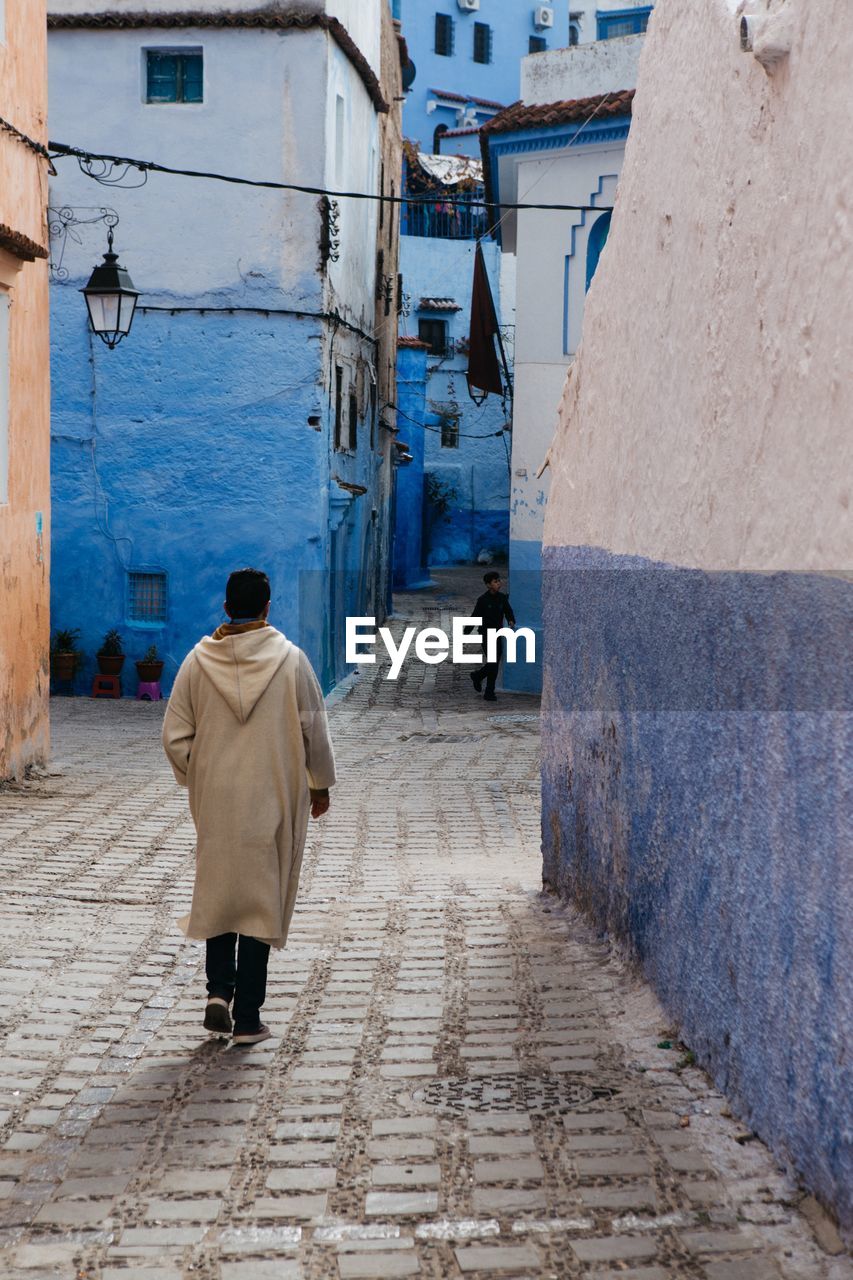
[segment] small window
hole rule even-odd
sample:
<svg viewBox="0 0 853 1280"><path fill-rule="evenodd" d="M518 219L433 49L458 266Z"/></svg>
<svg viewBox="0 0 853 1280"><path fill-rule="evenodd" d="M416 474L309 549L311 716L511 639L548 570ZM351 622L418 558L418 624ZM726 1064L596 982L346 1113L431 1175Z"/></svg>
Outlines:
<svg viewBox="0 0 853 1280"><path fill-rule="evenodd" d="M126 614L128 623L159 626L166 622L167 614L167 578L165 572L158 570L129 570L127 578L127 601Z"/></svg>
<svg viewBox="0 0 853 1280"><path fill-rule="evenodd" d="M597 12L597 35L599 40L619 37L629 35L640 34L646 31L651 10L651 6L637 8L633 10L615 10L609 13Z"/></svg>
<svg viewBox="0 0 853 1280"><path fill-rule="evenodd" d="M441 448L458 448L459 440L459 427L458 420L454 418L446 417L441 420Z"/></svg>
<svg viewBox="0 0 853 1280"><path fill-rule="evenodd" d="M446 321L435 319L419 319L418 328L419 339L428 346L430 354L438 356L447 355L448 326Z"/></svg>
<svg viewBox="0 0 853 1280"><path fill-rule="evenodd" d="M342 366L337 365L335 369L335 447L339 449L343 448L343 380L344 374Z"/></svg>
<svg viewBox="0 0 853 1280"><path fill-rule="evenodd" d="M569 27L569 45L573 47L578 45L580 42L580 24L576 21L571 21Z"/></svg>
<svg viewBox="0 0 853 1280"><path fill-rule="evenodd" d="M201 103L203 99L203 55L200 49L184 50L146 50L146 102L151 103Z"/></svg>
<svg viewBox="0 0 853 1280"><path fill-rule="evenodd" d="M455 33L453 20L449 15L437 13L435 17L435 32L434 49L436 54L442 56L451 56L454 51L454 41Z"/></svg>
<svg viewBox="0 0 853 1280"><path fill-rule="evenodd" d="M489 64L492 60L492 29L487 23L474 23L474 33L473 58L476 63Z"/></svg>
<svg viewBox="0 0 853 1280"><path fill-rule="evenodd" d="M351 391L349 395L348 434L348 443L349 449L355 451L357 447L358 402L355 392Z"/></svg>
<svg viewBox="0 0 853 1280"><path fill-rule="evenodd" d="M547 41L544 36L529 36L529 54L543 52L547 50Z"/></svg>

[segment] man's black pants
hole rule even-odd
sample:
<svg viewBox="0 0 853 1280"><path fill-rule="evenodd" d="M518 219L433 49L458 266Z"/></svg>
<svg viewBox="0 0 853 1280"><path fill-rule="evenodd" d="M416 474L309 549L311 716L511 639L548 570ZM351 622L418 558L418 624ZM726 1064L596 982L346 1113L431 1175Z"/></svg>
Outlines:
<svg viewBox="0 0 853 1280"><path fill-rule="evenodd" d="M265 1001L267 969L270 946L252 937L241 935L234 933L226 933L206 940L206 971L208 997L221 997L230 1002L233 997L233 1018L235 1035L257 1031L260 1021L260 1010Z"/></svg>
<svg viewBox="0 0 853 1280"><path fill-rule="evenodd" d="M486 663L474 673L474 679L485 680L486 694L494 694L496 682L498 675L501 661L504 655L504 639L500 638L497 644L496 661Z"/></svg>

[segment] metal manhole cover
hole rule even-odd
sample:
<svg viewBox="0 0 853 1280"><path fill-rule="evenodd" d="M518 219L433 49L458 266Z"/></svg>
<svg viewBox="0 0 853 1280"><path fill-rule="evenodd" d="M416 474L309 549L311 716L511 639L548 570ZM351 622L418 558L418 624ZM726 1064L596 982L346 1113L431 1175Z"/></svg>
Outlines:
<svg viewBox="0 0 853 1280"><path fill-rule="evenodd" d="M489 722L495 724L521 724L538 723L540 718L538 714L530 713L507 713L488 717Z"/></svg>
<svg viewBox="0 0 853 1280"><path fill-rule="evenodd" d="M579 1081L556 1077L539 1077L509 1073L500 1075L467 1079L454 1078L437 1080L415 1094L415 1100L442 1109L452 1111L474 1111L482 1113L516 1112L520 1111L562 1114L587 1105L600 1098L611 1098L613 1091L608 1089L595 1089Z"/></svg>

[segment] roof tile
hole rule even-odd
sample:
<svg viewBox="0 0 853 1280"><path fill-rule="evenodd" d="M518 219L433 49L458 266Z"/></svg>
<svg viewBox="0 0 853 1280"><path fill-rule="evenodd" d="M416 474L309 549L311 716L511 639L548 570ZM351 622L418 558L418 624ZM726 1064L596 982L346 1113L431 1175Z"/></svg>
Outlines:
<svg viewBox="0 0 853 1280"><path fill-rule="evenodd" d="M487 135L517 131L529 128L551 126L583 121L589 118L605 118L631 114L635 90L629 89L579 99L529 105L520 101L508 107L483 125L480 132Z"/></svg>

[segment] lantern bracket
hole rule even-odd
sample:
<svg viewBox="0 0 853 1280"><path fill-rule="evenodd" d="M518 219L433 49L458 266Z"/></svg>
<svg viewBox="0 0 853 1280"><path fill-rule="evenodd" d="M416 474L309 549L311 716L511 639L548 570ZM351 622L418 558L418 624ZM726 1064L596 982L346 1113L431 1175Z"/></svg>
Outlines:
<svg viewBox="0 0 853 1280"><path fill-rule="evenodd" d="M48 208L48 226L51 244L51 257L49 265L52 280L58 283L63 283L69 279L69 269L63 264L68 240L82 246L85 239L79 228L102 223L107 226L110 251L112 251L113 230L119 224L119 216L114 209L107 207L83 206L64 206L57 208Z"/></svg>

